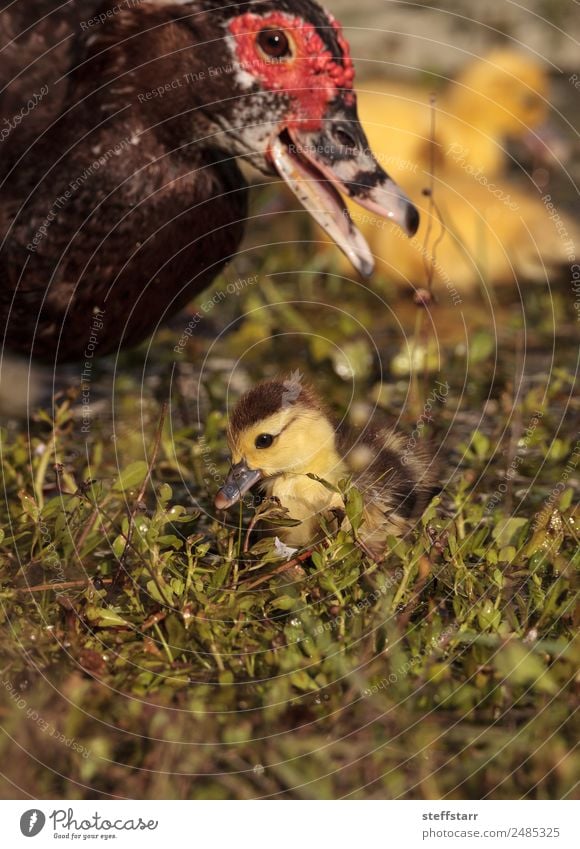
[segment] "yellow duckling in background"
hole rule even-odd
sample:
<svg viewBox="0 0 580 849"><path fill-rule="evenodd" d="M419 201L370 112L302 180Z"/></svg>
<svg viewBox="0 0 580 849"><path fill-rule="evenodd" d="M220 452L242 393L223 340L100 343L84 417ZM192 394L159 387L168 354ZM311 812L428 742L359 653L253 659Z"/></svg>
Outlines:
<svg viewBox="0 0 580 849"><path fill-rule="evenodd" d="M502 174L508 161L504 146L505 138L524 138L531 128L538 128L546 117L547 76L535 61L515 51L505 48L469 65L444 91L437 103L435 147L431 147L431 111L427 90L368 81L359 97L359 114L382 166L399 180L420 211L421 224L413 240L400 239L392 225L369 212L362 214L349 202L349 212L368 242L377 261L377 271L392 282L405 287L423 288L427 281L426 267L431 266L437 294L445 300L444 286L453 303L483 287L524 282L547 283L575 261L574 245L580 244L580 228L547 194L530 183L530 189L522 189ZM433 193L436 210L424 192L430 185L431 150L436 150ZM352 276L351 266L333 250L334 267L347 276Z"/></svg>
<svg viewBox="0 0 580 849"><path fill-rule="evenodd" d="M468 295L489 286L532 282L545 284L561 276L575 259L574 246L580 244L580 231L576 223L557 206L549 194L542 196L519 190L500 180L486 182L475 176L436 178L433 193L438 212L431 206L429 198L422 193L429 181L427 175L406 180L405 188L420 212L421 224L415 237L410 240L400 239L392 224L366 213L362 217L352 208L352 217L368 242L377 262L377 272L398 285L415 288L425 287L427 279L426 267L432 264L436 295L444 302L447 297L456 305L463 295ZM350 265L333 252L333 262L337 260L339 270L347 276L353 274Z"/></svg>
<svg viewBox="0 0 580 849"><path fill-rule="evenodd" d="M429 170L432 151L437 169L441 169L445 174L464 171L467 166L482 170L489 179L504 171L508 161L505 146L507 140L525 142L536 133L536 147L542 147L537 133L548 117L548 101L549 81L545 70L536 60L521 52L508 48L500 48L467 64L457 77L436 94L435 135L432 139L432 110L430 102L431 89L397 83L392 84L382 79L368 79L361 84L358 97L360 120L366 127L370 145L385 154L380 163L395 177L415 168Z"/></svg>
<svg viewBox="0 0 580 849"><path fill-rule="evenodd" d="M321 520L333 523L344 521L345 502L337 487L339 482L350 477L362 496L364 507L356 538L369 554L378 560L385 551L388 535L401 535L409 526L411 519L419 516L435 492L430 459L401 435L391 431L366 432L359 435L341 432L314 391L296 379L284 381L274 380L258 384L241 398L230 417L228 437L233 466L226 482L215 498L216 509L223 510L233 507L250 489L259 484L267 496L277 499L297 525L275 531L285 544L296 548L312 546L323 539Z"/></svg>

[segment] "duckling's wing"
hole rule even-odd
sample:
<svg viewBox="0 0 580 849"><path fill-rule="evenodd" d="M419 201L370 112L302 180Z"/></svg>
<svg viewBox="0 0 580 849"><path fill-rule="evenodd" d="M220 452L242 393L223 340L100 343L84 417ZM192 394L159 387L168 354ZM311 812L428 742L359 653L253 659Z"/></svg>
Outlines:
<svg viewBox="0 0 580 849"><path fill-rule="evenodd" d="M375 433L364 434L358 442L358 446L364 449L359 455L363 460L364 467L353 468L355 485L360 489L367 508L377 518L376 509L389 518L395 513L401 520L407 520L420 514L434 493L434 475L431 458L428 451L411 444L405 435L391 430L382 430ZM347 464L351 459L350 466L357 453L357 442L347 453Z"/></svg>
<svg viewBox="0 0 580 849"><path fill-rule="evenodd" d="M4 173L10 166L9 158L26 149L29 143L44 131L61 111L67 87L67 73L73 61L75 37L82 33L100 5L100 0L77 0L65 3L60 0L22 0L18 2L6 4L0 15L0 167Z"/></svg>

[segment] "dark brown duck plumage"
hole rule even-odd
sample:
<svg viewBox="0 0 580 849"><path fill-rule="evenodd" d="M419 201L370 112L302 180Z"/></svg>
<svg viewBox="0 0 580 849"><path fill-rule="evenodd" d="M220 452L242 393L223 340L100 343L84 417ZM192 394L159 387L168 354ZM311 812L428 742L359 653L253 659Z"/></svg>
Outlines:
<svg viewBox="0 0 580 849"><path fill-rule="evenodd" d="M291 140L306 151L291 156L324 169L311 183L328 179L366 206L381 207L412 232L417 225L415 209L393 185L371 155L357 119L349 51L334 20L311 0L256 0L224 5L206 0L171 2L167 0L126 0L115 7L95 1L17 0L0 13L0 45L2 61L0 160L0 313L5 323L5 347L52 361L82 358L91 330L94 311L105 312L96 353L103 354L137 343L207 286L232 258L241 240L247 211L246 186L234 158L242 154L265 172L288 165ZM279 50L285 37L299 57L273 62L261 53L262 21L268 35L278 25L265 49ZM341 220L339 237L368 271L368 260L353 226ZM303 185L292 173L283 175L299 195Z"/></svg>

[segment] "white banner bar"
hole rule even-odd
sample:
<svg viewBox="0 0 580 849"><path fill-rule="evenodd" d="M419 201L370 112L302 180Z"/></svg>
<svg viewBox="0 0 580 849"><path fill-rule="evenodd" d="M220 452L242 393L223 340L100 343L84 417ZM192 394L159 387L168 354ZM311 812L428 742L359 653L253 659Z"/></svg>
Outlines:
<svg viewBox="0 0 580 849"><path fill-rule="evenodd" d="M10 849L21 846L38 847L74 844L123 847L159 846L161 841L173 840L184 846L223 849L355 849L361 845L381 849L427 847L490 847L576 849L580 844L578 821L580 805L576 802L541 801L439 802L407 801L281 801L245 802L199 801L146 801L0 801L3 826L2 845Z"/></svg>

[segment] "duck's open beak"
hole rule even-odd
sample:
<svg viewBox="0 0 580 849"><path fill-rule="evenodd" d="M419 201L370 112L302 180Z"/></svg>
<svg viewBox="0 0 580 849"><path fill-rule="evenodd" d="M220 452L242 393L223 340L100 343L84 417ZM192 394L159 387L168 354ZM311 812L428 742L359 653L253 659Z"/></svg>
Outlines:
<svg viewBox="0 0 580 849"><path fill-rule="evenodd" d="M364 238L355 225L343 200L341 193L372 212L396 222L410 237L416 233L419 223L419 215L415 206L381 167L370 150L354 106L348 108L343 103L334 106L318 131L308 131L295 126L284 130L275 137L270 148L270 157L274 167L312 216L346 254L362 276L369 276L374 268L373 256Z"/></svg>
<svg viewBox="0 0 580 849"><path fill-rule="evenodd" d="M231 470L223 486L216 495L214 502L216 509L220 510L224 510L228 509L240 501L241 499L262 477L261 471L249 469L245 461L242 460L231 468Z"/></svg>

